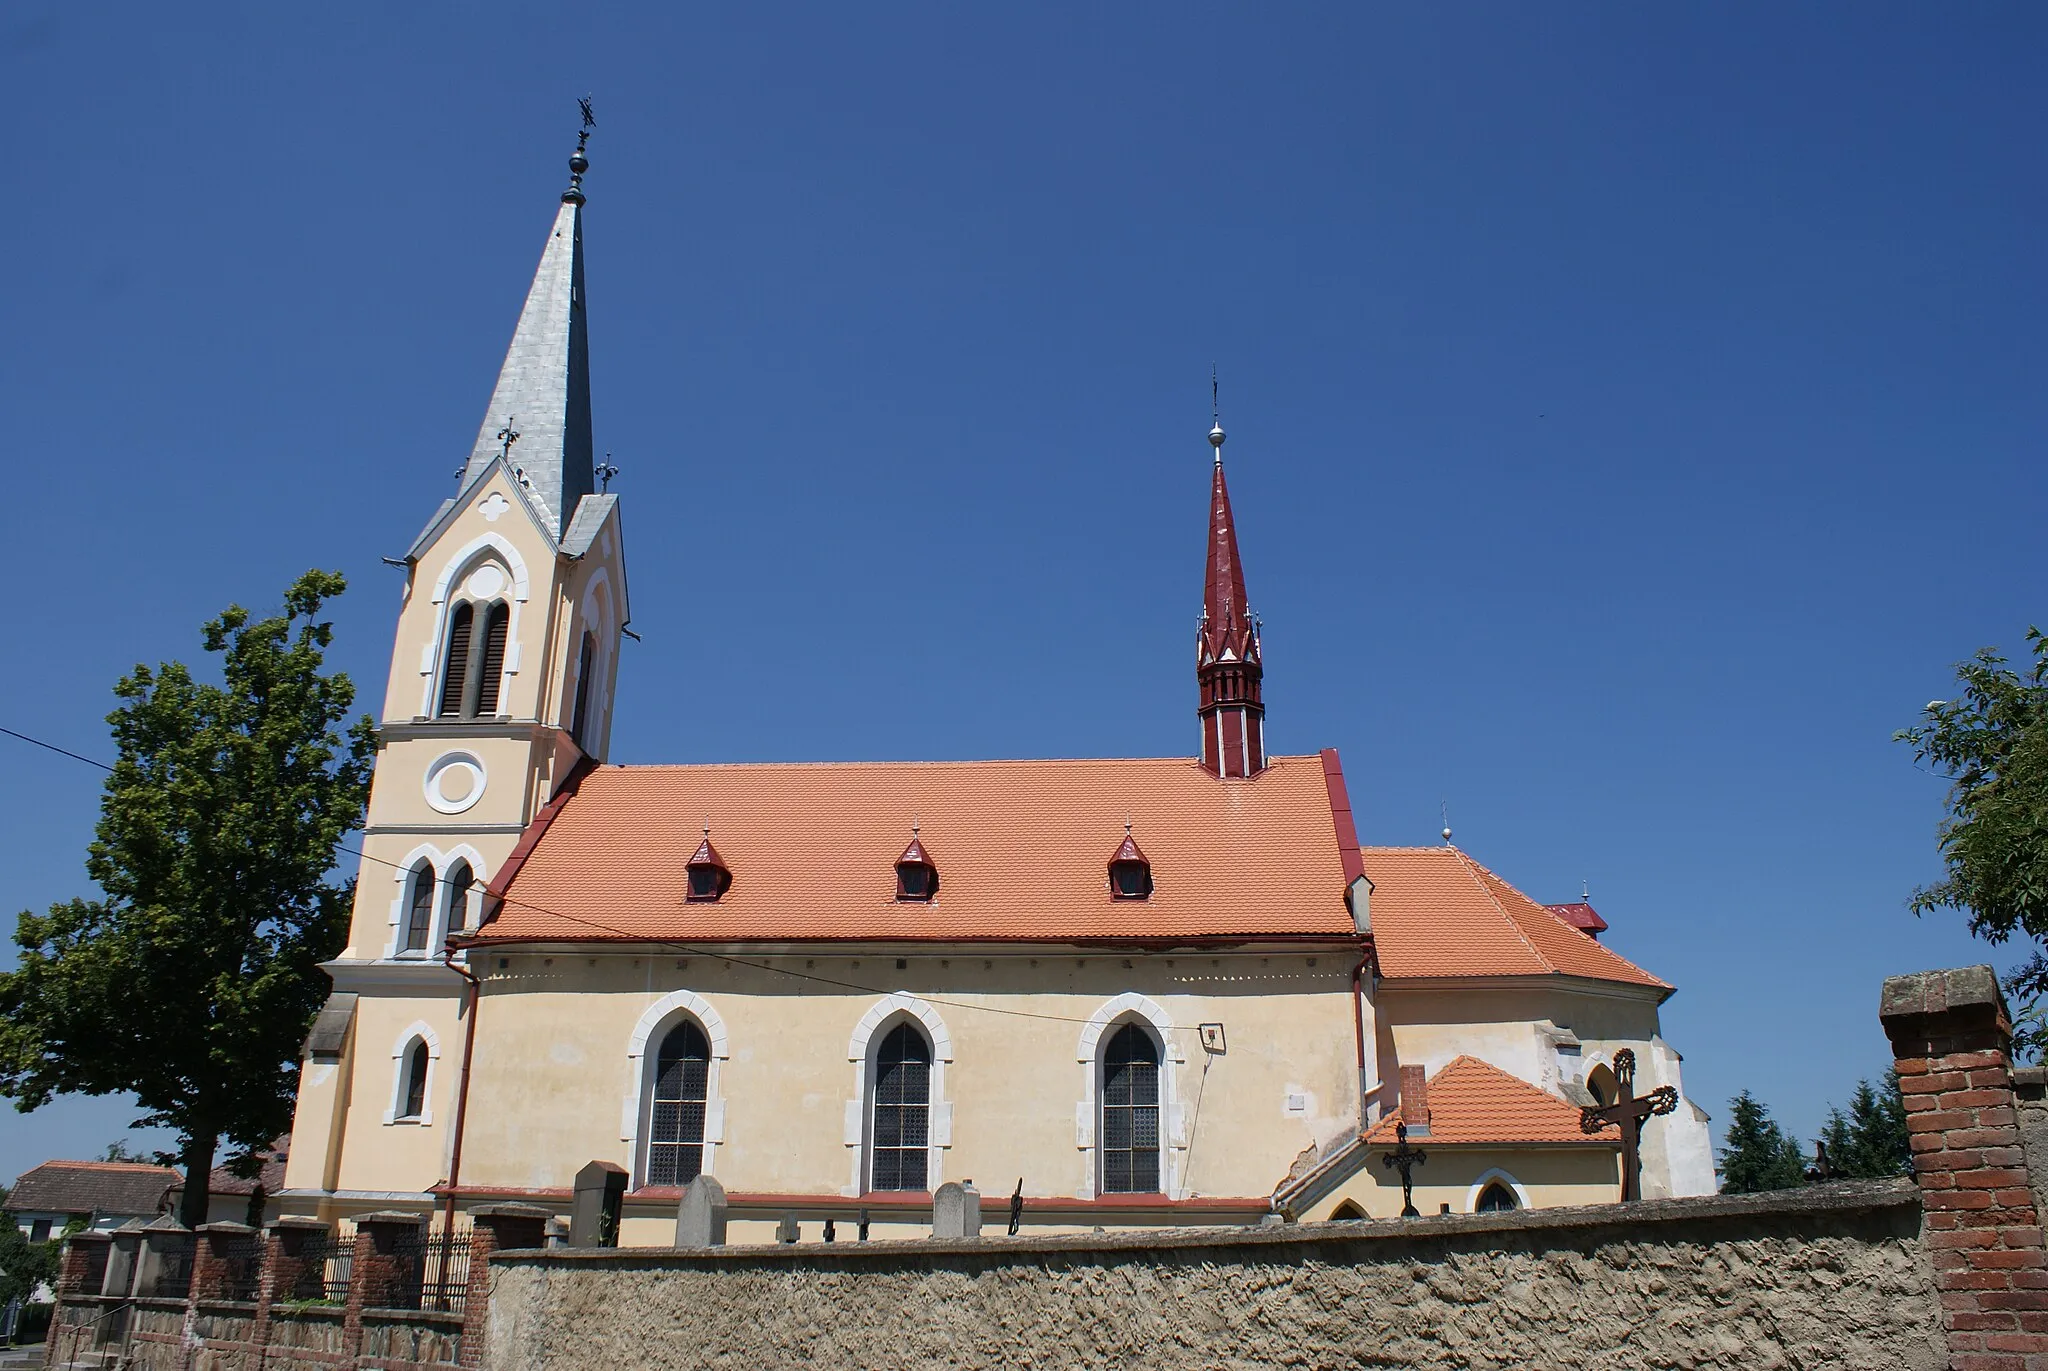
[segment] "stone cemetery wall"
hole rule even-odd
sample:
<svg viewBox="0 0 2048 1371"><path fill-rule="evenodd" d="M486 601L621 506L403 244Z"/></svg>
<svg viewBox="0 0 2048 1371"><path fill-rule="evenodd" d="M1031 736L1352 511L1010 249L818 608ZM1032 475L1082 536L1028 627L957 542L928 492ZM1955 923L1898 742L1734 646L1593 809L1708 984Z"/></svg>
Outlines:
<svg viewBox="0 0 2048 1371"><path fill-rule="evenodd" d="M491 1371L614 1371L618 1368L744 1367L748 1371L823 1365L868 1368L1355 1366L1944 1368L1948 1364L1932 1267L1918 1241L1922 1212L1911 1182L1846 1183L1793 1192L1410 1221L1127 1234L662 1251L565 1249L498 1256L487 1357Z"/></svg>

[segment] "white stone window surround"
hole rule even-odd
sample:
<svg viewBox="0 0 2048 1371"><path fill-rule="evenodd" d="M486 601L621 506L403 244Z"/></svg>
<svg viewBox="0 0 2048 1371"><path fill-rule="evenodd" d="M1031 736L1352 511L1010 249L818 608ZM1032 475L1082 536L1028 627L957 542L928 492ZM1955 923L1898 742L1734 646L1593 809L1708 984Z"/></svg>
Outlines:
<svg viewBox="0 0 2048 1371"><path fill-rule="evenodd" d="M1508 1189L1515 1197L1519 1208L1529 1209L1534 1207L1531 1197L1519 1181L1509 1173L1499 1168L1489 1168L1469 1187L1462 1212L1477 1213L1476 1207L1480 1197L1489 1185L1498 1182Z"/></svg>
<svg viewBox="0 0 2048 1371"><path fill-rule="evenodd" d="M634 1187L646 1184L646 1139L650 1131L652 1095L662 1039L680 1021L689 1017L704 1033L711 1053L707 1065L705 1122L701 1174L714 1176L717 1147L724 1141L725 1101L721 1093L722 1063L730 1057L728 1034L722 1018L709 1001L689 990L675 990L650 1004L637 1021L627 1047L629 1087L621 1110L620 1137L632 1162L631 1174Z"/></svg>
<svg viewBox="0 0 2048 1371"><path fill-rule="evenodd" d="M953 1108L946 1089L947 1068L955 1057L950 1031L934 1007L917 996L898 991L877 1000L859 1019L850 1037L846 1053L854 1071L852 1095L845 1103L843 1141L850 1154L850 1179L840 1192L849 1198L865 1193L869 1170L868 1141L871 1112L870 1093L875 1056L888 1032L901 1022L914 1021L921 1026L932 1048L929 1100L929 1128L926 1190L933 1191L944 1181L944 1154L953 1144Z"/></svg>
<svg viewBox="0 0 2048 1371"><path fill-rule="evenodd" d="M390 932L383 955L386 960L422 961L438 959L452 928L470 927L480 915L484 888L489 878L489 870L480 853L465 842L444 850L432 844L419 844L397 863L393 875L395 888L389 920ZM407 952L402 946L409 917L412 883L422 861L431 863L437 884L426 948ZM455 865L465 861L471 866L473 881L461 923L451 923L454 892L446 878Z"/></svg>
<svg viewBox="0 0 2048 1371"><path fill-rule="evenodd" d="M1171 1016L1155 1001L1137 992L1125 992L1104 1003L1092 1014L1082 1030L1077 1047L1077 1059L1082 1069L1082 1094L1076 1106L1076 1146L1081 1155L1082 1168L1077 1197L1094 1199L1100 1191L1099 1154L1096 1144L1100 1110L1099 1086L1103 1053L1112 1030L1136 1022L1148 1028L1160 1049L1161 1183L1164 1192L1171 1200L1188 1198L1184 1172L1188 1145L1177 1077L1186 1060Z"/></svg>
<svg viewBox="0 0 2048 1371"><path fill-rule="evenodd" d="M393 1078L390 1105L383 1113L384 1125L407 1125L430 1126L433 1120L432 1102L440 1052L439 1037L426 1021L415 1021L400 1034L393 1052ZM428 1061L422 1108L418 1115L404 1115L409 1060L413 1047L421 1041L427 1045Z"/></svg>
<svg viewBox="0 0 2048 1371"><path fill-rule="evenodd" d="M605 738L612 695L612 683L617 637L610 610L611 590L607 568L598 567L585 588L579 607L579 623L567 657L572 673L580 667L582 634L588 632L594 637L596 649L593 655L593 679L588 698L591 716L587 723L588 738ZM566 730L573 727L574 700L580 682L571 680L562 694L560 727Z"/></svg>
<svg viewBox="0 0 2048 1371"><path fill-rule="evenodd" d="M431 602L434 607L433 633L423 646L420 666L423 688L419 718L437 718L451 599L463 579L493 553L503 560L511 582L505 656L498 695L501 715L509 694L510 678L520 670L520 624L523 607L530 597L530 581L525 563L512 543L501 535L493 532L480 535L455 553L444 565L437 579Z"/></svg>

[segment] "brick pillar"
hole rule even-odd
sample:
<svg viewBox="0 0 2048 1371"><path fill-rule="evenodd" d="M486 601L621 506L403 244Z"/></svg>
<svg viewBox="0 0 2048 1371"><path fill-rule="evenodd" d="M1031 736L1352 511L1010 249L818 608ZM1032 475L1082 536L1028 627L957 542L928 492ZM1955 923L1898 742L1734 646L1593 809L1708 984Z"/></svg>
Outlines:
<svg viewBox="0 0 2048 1371"><path fill-rule="evenodd" d="M315 1219L288 1218L274 1222L262 1236L255 1294L256 1310L249 1342L256 1350L256 1365L259 1369L268 1356L274 1302L297 1296L309 1266L314 1267L314 1280L324 1282L325 1239L328 1227ZM316 1298L324 1292L324 1286L316 1286L306 1297Z"/></svg>
<svg viewBox="0 0 2048 1371"><path fill-rule="evenodd" d="M393 1211L363 1215L358 1220L349 1291L344 1312L343 1353L353 1363L360 1355L363 1332L361 1315L365 1308L390 1308L400 1287L400 1264L396 1249L399 1238L417 1233L423 1224L423 1214Z"/></svg>
<svg viewBox="0 0 2048 1371"><path fill-rule="evenodd" d="M499 1204L474 1211L459 1363L465 1368L482 1367L487 1349L490 1283L489 1259L492 1252L544 1247L551 1211L542 1207L518 1204Z"/></svg>
<svg viewBox="0 0 2048 1371"><path fill-rule="evenodd" d="M225 1221L202 1225L197 1231L191 1294L193 1300L218 1300L230 1297L227 1288L230 1275L229 1257L234 1244L253 1235L257 1231L247 1224Z"/></svg>
<svg viewBox="0 0 2048 1371"><path fill-rule="evenodd" d="M50 1366L60 1359L75 1360L76 1345L84 1333L66 1334L65 1318L67 1306L76 1305L80 1296L100 1294L112 1245L110 1236L103 1232L86 1230L68 1236L61 1250L55 1296L44 1352L44 1365ZM80 1319L94 1318L96 1311L91 1305L77 1312ZM59 1342L67 1344L66 1351L60 1355ZM96 1270L100 1279L93 1279Z"/></svg>
<svg viewBox="0 0 2048 1371"><path fill-rule="evenodd" d="M1883 988L1880 1015L1896 1058L1924 1215L1924 1242L1934 1265L1953 1371L2031 1371L2048 1367L2048 1259L2018 1125L2010 1053L2011 1021L1991 967L1977 966L1889 978Z"/></svg>

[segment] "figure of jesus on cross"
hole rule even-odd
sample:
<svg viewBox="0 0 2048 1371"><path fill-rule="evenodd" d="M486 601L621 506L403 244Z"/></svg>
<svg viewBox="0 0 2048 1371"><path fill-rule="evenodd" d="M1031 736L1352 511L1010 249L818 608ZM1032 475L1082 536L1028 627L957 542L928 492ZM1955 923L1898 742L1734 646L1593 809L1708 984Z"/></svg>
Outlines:
<svg viewBox="0 0 2048 1371"><path fill-rule="evenodd" d="M1676 1109L1679 1096L1674 1086L1662 1086L1639 1099L1633 1093L1636 1060L1632 1050L1624 1049L1615 1054L1612 1069L1617 1085L1617 1097L1613 1103L1600 1107L1582 1107L1580 1123L1583 1132L1594 1135L1610 1123L1619 1126L1621 1136L1621 1201L1626 1202L1640 1199L1640 1141L1643 1124L1651 1116L1668 1115Z"/></svg>

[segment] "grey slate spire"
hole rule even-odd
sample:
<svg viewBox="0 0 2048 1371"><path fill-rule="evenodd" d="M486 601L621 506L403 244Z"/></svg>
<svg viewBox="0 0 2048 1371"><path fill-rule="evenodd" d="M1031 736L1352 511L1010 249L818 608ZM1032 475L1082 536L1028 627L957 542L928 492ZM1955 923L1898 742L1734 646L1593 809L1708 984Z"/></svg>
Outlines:
<svg viewBox="0 0 2048 1371"><path fill-rule="evenodd" d="M588 166L581 141L570 163L572 177L542 255L464 475L465 482L475 478L502 450L501 430L512 429L518 434L507 459L553 533L560 539L574 516L578 502L594 489L585 286L581 237L582 173Z"/></svg>

